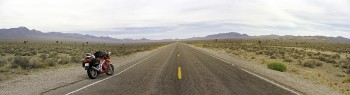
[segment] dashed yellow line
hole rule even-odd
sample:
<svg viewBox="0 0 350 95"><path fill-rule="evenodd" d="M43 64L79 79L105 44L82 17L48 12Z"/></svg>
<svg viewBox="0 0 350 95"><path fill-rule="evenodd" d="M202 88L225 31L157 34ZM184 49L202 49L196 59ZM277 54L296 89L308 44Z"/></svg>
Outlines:
<svg viewBox="0 0 350 95"><path fill-rule="evenodd" d="M181 80L182 78L181 67L179 65L178 70L178 80Z"/></svg>

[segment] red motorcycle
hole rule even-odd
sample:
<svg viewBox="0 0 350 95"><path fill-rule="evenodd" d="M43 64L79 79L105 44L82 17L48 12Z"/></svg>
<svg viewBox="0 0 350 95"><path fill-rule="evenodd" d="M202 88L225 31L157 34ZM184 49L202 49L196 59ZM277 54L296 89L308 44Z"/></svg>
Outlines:
<svg viewBox="0 0 350 95"><path fill-rule="evenodd" d="M113 64L111 64L109 55L110 53L107 54L103 52L99 51L95 53L94 54L94 55L87 53L83 62L82 66L87 70L87 75L88 73L89 78L94 79L100 74L102 74L106 73L108 75L112 75L114 72L114 68Z"/></svg>

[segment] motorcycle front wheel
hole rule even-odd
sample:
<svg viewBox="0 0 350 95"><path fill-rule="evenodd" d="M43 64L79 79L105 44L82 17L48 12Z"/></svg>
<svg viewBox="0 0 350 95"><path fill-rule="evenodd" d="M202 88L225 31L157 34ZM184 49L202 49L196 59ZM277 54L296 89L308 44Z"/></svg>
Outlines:
<svg viewBox="0 0 350 95"><path fill-rule="evenodd" d="M114 72L114 66L111 64L110 64L107 70L106 74L108 75L112 75Z"/></svg>
<svg viewBox="0 0 350 95"><path fill-rule="evenodd" d="M90 67L89 69L88 67L87 73L90 79L95 79L98 75L98 71L97 71Z"/></svg>

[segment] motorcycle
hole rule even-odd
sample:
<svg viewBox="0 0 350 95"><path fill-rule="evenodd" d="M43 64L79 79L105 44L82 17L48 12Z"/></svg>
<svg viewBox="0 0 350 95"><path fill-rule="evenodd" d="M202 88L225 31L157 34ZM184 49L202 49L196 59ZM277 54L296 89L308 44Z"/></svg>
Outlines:
<svg viewBox="0 0 350 95"><path fill-rule="evenodd" d="M93 55L89 53L87 53L84 60L82 65L85 69L86 70L88 75L90 79L95 79L98 75L106 73L108 75L112 75L114 72L114 68L113 64L111 64L109 56L110 52L107 54L102 54L101 56L101 54L95 58L96 53L99 53L97 52Z"/></svg>

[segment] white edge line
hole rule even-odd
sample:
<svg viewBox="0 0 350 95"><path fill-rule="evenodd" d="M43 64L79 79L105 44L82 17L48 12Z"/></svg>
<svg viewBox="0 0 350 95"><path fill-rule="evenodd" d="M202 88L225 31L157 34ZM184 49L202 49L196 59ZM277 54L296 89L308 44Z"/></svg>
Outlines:
<svg viewBox="0 0 350 95"><path fill-rule="evenodd" d="M277 86L289 91L296 94L297 95L302 95L300 93L296 92L295 91L288 88L279 84L265 78L260 76L245 69L240 69L242 70L257 77L271 83Z"/></svg>
<svg viewBox="0 0 350 95"><path fill-rule="evenodd" d="M116 74L109 77L103 79L95 82L91 84L87 85L83 87L73 91L66 94L64 95L69 95L79 91L86 88L98 83L113 77L118 75L124 72L125 71L126 71L131 68L138 64L151 57L159 53L161 51L158 51L158 52L140 61L127 68Z"/></svg>

